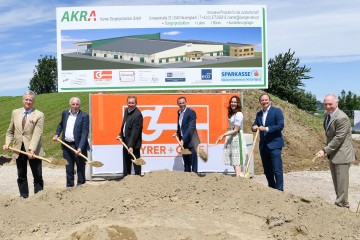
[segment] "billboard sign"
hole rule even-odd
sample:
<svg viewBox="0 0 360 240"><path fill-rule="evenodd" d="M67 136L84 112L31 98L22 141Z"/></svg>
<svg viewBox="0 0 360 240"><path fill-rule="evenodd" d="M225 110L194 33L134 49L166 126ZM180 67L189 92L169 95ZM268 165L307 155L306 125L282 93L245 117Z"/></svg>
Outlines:
<svg viewBox="0 0 360 240"><path fill-rule="evenodd" d="M192 89L267 88L266 11L266 7L261 5L182 5L176 6L119 6L69 7L57 8L57 28L58 90L62 92L73 91L111 91Z"/></svg>

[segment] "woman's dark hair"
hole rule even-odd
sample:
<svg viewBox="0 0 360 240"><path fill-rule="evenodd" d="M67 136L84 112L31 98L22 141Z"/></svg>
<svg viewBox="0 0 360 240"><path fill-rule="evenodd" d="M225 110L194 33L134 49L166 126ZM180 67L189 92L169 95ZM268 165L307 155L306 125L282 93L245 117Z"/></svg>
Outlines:
<svg viewBox="0 0 360 240"><path fill-rule="evenodd" d="M229 106L227 107L228 111L228 118L229 118L238 112L242 112L242 106L241 104L240 97L236 95L235 95L231 97L229 101ZM231 109L231 101L234 97L235 98L237 102L237 107L235 109Z"/></svg>

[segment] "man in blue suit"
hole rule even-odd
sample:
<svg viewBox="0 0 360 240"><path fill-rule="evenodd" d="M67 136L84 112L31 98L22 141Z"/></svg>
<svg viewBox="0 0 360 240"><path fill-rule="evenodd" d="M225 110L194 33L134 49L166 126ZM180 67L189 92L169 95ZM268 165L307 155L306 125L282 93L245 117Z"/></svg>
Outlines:
<svg viewBox="0 0 360 240"><path fill-rule="evenodd" d="M260 137L259 148L263 166L264 172L266 176L268 182L268 186L279 190L283 191L283 174L281 152L284 146L284 142L281 131L283 130L284 126L284 119L282 111L278 108L271 106L271 101L270 97L267 93L263 93L259 98L259 100L262 110L257 113L252 128L252 132L260 131Z"/></svg>
<svg viewBox="0 0 360 240"><path fill-rule="evenodd" d="M77 153L75 153L66 147L62 146L63 152L63 157L68 161L68 165L66 167L66 187L74 187L74 166L76 163L77 173L77 185L81 185L86 182L85 175L85 160L77 154L81 153L87 156L87 151L89 147L88 141L89 125L89 115L86 113L80 110L80 106L81 102L79 98L75 97L72 97L69 102L70 104L70 110L66 110L62 112L62 117L60 122L58 125L55 135L53 138L54 142L62 132L62 140L73 148L77 150Z"/></svg>
<svg viewBox="0 0 360 240"><path fill-rule="evenodd" d="M200 142L196 128L196 112L186 106L187 102L185 97L182 96L177 99L177 103L180 109L178 112L178 119L177 130L176 134L178 135L180 140L180 144L185 148L190 150L191 154L187 155L183 154L184 168L184 172L196 172L197 174L198 168L197 149Z"/></svg>

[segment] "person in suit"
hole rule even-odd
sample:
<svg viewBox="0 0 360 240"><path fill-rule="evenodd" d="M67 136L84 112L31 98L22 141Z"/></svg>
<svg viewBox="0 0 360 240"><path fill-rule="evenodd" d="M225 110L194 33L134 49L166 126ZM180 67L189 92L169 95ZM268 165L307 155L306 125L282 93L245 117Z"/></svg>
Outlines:
<svg viewBox="0 0 360 240"><path fill-rule="evenodd" d="M196 126L196 112L190 108L187 107L187 101L185 97L182 96L177 99L177 103L180 109L178 112L178 118L177 131L174 135L178 136L180 140L180 145L192 152L188 155L184 154L182 155L184 163L184 172L193 172L198 173L198 166L197 149L200 142L197 131Z"/></svg>
<svg viewBox="0 0 360 240"><path fill-rule="evenodd" d="M66 147L62 146L63 153L63 157L68 161L68 165L66 165L66 187L74 187L74 180L75 170L74 166L76 165L77 175L77 186L85 184L86 180L85 175L85 159L84 159L78 155L81 153L87 157L87 151L89 148L88 138L89 128L89 115L81 110L80 111L81 100L76 97L72 97L69 102L70 106L70 110L64 110L62 113L61 119L57 127L56 132L53 138L55 142L62 132L62 136L61 139L66 143L73 148L78 151L75 153Z"/></svg>
<svg viewBox="0 0 360 240"><path fill-rule="evenodd" d="M9 149L9 145L12 143L14 148L27 152L30 155L14 153L12 157L16 162L18 176L17 181L20 194L20 197L25 198L29 197L29 191L27 177L27 164L28 160L34 179L34 194L44 189L44 183L42 175L42 161L38 159L33 158L33 155L44 156L45 154L43 150L41 140L44 124L44 114L38 110L34 108L35 98L35 93L29 90L24 93L22 100L23 104L23 108L13 110L9 126L6 133L5 145L4 143L3 148L5 150Z"/></svg>
<svg viewBox="0 0 360 240"><path fill-rule="evenodd" d="M252 128L252 132L260 131L260 138L259 147L264 173L267 179L269 187L277 189L283 191L283 173L281 152L284 145L284 141L282 135L282 131L284 127L284 118L281 109L272 106L270 97L268 93L263 93L259 98L259 100L262 110L257 113Z"/></svg>
<svg viewBox="0 0 360 240"><path fill-rule="evenodd" d="M350 163L355 161L356 157L351 134L351 123L349 117L342 111L338 107L338 100L336 96L332 94L327 94L324 99L324 106L326 111L324 123L324 127L326 138L326 143L327 145L316 153L316 157L323 157L326 155L329 161L330 170L336 195L335 205L348 208L350 207L348 200L349 174Z"/></svg>
<svg viewBox="0 0 360 240"><path fill-rule="evenodd" d="M131 161L132 157L130 153L134 154L136 158L140 158L140 150L142 142L143 117L143 116L137 107L137 100L136 96L128 96L127 101L127 107L125 110L120 132L118 137L115 139L123 141L127 145L128 149L123 148L123 175L124 177L131 174L131 169L133 164L135 175L141 175L141 166L135 164Z"/></svg>

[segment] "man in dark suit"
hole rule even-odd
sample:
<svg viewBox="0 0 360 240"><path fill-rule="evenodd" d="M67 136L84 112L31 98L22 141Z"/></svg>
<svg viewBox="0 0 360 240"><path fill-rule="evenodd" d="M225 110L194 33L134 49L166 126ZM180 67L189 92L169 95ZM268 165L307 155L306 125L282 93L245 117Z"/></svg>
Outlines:
<svg viewBox="0 0 360 240"><path fill-rule="evenodd" d="M74 166L76 163L77 173L77 185L81 185L86 182L85 173L85 160L79 156L79 152L87 156L87 151L89 147L88 141L89 125L89 115L86 113L80 110L80 106L81 102L79 98L75 97L72 97L69 102L70 106L70 110L66 110L62 112L61 120L57 127L55 135L53 138L54 142L62 132L62 140L73 148L77 150L77 153L75 153L66 147L62 146L63 153L63 157L68 161L68 165L66 167L66 187L74 187Z"/></svg>
<svg viewBox="0 0 360 240"><path fill-rule="evenodd" d="M259 98L259 100L262 110L257 113L252 127L252 131L256 132L258 129L260 132L260 137L259 148L262 161L263 168L268 182L268 186L279 190L283 191L283 174L281 153L284 143L281 131L283 130L284 126L284 118L281 110L272 106L270 97L267 93L263 93Z"/></svg>
<svg viewBox="0 0 360 240"><path fill-rule="evenodd" d="M177 103L180 109L178 112L178 118L177 131L176 133L180 140L180 144L185 148L190 150L192 152L189 155L183 154L184 168L184 172L198 172L198 166L197 149L200 142L197 131L196 126L196 112L186 106L187 102L185 97L182 96L177 99Z"/></svg>
<svg viewBox="0 0 360 240"><path fill-rule="evenodd" d="M322 158L327 155L336 195L335 205L348 208L350 207L348 200L349 174L350 163L355 161L356 157L352 140L351 129L351 123L349 117L342 111L338 107L338 100L336 96L331 94L325 96L324 101L324 105L326 112L324 122L324 127L327 145L315 155Z"/></svg>
<svg viewBox="0 0 360 240"><path fill-rule="evenodd" d="M135 175L141 175L141 166L135 164L131 161L132 157L130 153L134 154L136 158L140 158L140 150L142 142L142 138L143 118L142 114L137 107L137 98L134 96L128 96L127 101L127 106L128 106L125 110L121 128L121 130L117 139L123 141L127 145L128 149L123 148L123 175L124 177L131 174L131 168L133 164Z"/></svg>
<svg viewBox="0 0 360 240"><path fill-rule="evenodd" d="M22 198L26 198L29 196L29 192L27 176L27 163L29 163L34 180L34 194L44 189L44 183L42 175L42 161L38 159L33 158L33 155L44 156L45 154L43 150L41 141L44 124L44 114L38 110L34 108L35 98L35 92L28 90L30 91L25 92L22 99L23 107L18 109L13 110L10 123L6 133L5 143L3 147L4 150L9 149L9 145L12 144L14 148L27 152L29 155L14 152L12 156L13 160L16 160L16 163L18 175L18 179L17 179L19 191Z"/></svg>

